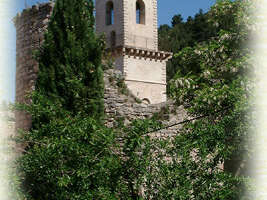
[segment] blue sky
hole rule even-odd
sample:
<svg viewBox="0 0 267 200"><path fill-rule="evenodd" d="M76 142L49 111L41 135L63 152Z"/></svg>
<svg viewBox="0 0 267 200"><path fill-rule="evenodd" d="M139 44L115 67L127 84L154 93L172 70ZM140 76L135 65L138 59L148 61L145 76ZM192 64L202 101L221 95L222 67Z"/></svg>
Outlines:
<svg viewBox="0 0 267 200"><path fill-rule="evenodd" d="M0 89L1 94L0 101L4 100L14 102L15 96L15 81L16 51L16 33L15 28L12 22L12 18L17 14L15 13L21 12L25 7L25 0L1 0L0 5L1 11L5 10L5 12L0 12L1 24L1 29L6 31L0 36L1 46L1 54L2 56L0 65L1 69L0 74L3 74L0 78L1 84L2 89ZM165 24L170 24L172 17L176 14L181 14L185 21L188 16L194 16L201 8L205 13L217 0L158 0L158 25ZM48 2L48 0L26 0L26 3L29 7L39 2L39 3Z"/></svg>

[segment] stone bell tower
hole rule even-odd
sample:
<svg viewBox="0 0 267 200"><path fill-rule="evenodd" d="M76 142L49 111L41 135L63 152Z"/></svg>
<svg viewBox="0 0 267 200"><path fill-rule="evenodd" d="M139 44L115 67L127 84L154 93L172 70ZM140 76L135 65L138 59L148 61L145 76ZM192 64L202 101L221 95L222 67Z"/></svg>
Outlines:
<svg viewBox="0 0 267 200"><path fill-rule="evenodd" d="M106 37L106 41L107 47L114 57L115 63L115 67L120 70L125 74L125 82L132 93L142 100L151 104L160 103L166 101L166 61L171 58L172 53L166 52L158 51L157 15L157 0L96 0L96 32L100 34L104 33Z"/></svg>

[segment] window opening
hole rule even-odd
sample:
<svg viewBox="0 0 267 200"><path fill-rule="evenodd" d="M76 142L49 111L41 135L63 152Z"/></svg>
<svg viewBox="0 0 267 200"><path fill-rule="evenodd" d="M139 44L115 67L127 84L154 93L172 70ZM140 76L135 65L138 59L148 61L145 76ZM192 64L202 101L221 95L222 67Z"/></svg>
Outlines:
<svg viewBox="0 0 267 200"><path fill-rule="evenodd" d="M111 43L111 48L114 48L116 45L116 32L114 31L111 32L111 38L110 36L111 41L110 39Z"/></svg>
<svg viewBox="0 0 267 200"><path fill-rule="evenodd" d="M112 3L111 1L107 3L106 6L106 25L110 25L114 24L114 12L113 1Z"/></svg>
<svg viewBox="0 0 267 200"><path fill-rule="evenodd" d="M142 0L138 0L136 3L136 23L139 24L145 24L145 5L143 1Z"/></svg>

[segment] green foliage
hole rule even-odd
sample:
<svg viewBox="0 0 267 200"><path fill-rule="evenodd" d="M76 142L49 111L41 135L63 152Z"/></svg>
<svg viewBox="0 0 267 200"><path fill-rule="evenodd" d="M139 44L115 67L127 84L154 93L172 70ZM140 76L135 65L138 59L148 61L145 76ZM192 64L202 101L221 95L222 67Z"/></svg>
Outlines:
<svg viewBox="0 0 267 200"><path fill-rule="evenodd" d="M103 49L102 40L97 37L94 32L93 2L88 0L83 0L79 2L66 0L57 0L49 24L47 33L45 35L45 40L40 51L37 56L39 67L38 79L36 85L37 90L44 95L49 96L50 99L62 105L64 109L72 111L73 114L83 113L91 116L95 118L102 119L104 110L103 101L104 88L102 67L101 66L102 51Z"/></svg>
<svg viewBox="0 0 267 200"><path fill-rule="evenodd" d="M103 49L102 40L95 35L94 30L93 4L91 0L58 0L55 4L43 45L37 55L39 66L38 78L35 86L35 90L30 96L32 104L22 106L32 115L32 127L29 132L22 132L17 140L25 147L25 151L18 160L19 171L23 176L23 186L28 199L106 199L115 199L112 191L113 183L110 179L112 172L117 166L117 155L111 152L115 145L113 132L109 129L105 128L102 122L104 115L104 107L103 100L104 92L103 75L101 62Z"/></svg>
<svg viewBox="0 0 267 200"><path fill-rule="evenodd" d="M128 90L127 86L125 82L125 79L121 77L117 77L116 80L117 78L116 83L117 87L118 85L118 89L119 93L126 95L129 95L129 88Z"/></svg>
<svg viewBox="0 0 267 200"><path fill-rule="evenodd" d="M175 143L177 154L186 160L190 160L190 152L196 152L197 162L192 163L183 170L190 177L191 185L183 185L184 190L188 191L190 190L195 199L203 199L203 197L210 199L239 199L244 190L242 186L246 179L243 177L234 175L246 174L246 168L242 169L239 162L247 164L251 150L249 145L252 139L250 133L253 126L253 117L250 113L253 107L251 100L255 83L252 76L253 69L249 62L251 50L246 47L246 42L249 38L250 29L248 25L251 18L247 11L249 4L245 1L233 1L224 0L215 4L208 13L213 17L211 21L217 27L223 28L218 32L216 36L204 42L198 43L194 46L185 48L175 55L175 59L178 60L180 66L174 77L170 82L170 96L176 100L177 104L183 104L188 108L187 111L193 116L205 116L201 120L195 121L184 126L183 131L176 139ZM217 166L224 162L225 172L216 171ZM231 168L227 167L231 164Z"/></svg>
<svg viewBox="0 0 267 200"><path fill-rule="evenodd" d="M95 120L90 117L86 117L82 115L71 116L70 112L63 109L59 106L49 101L46 97L42 97L38 94L33 94L33 98L39 98L39 103L35 101L35 105L31 108L31 112L34 122L41 117L46 117L50 121L45 123L40 123L38 127L34 128L28 133L21 135L21 142L28 145L25 149L26 153L19 160L19 168L24 174L25 179L23 183L29 199L102 199L102 196L113 198L111 189L113 184L110 180L110 175L117 166L117 156L111 150L114 144L114 135L110 129L105 128Z"/></svg>
<svg viewBox="0 0 267 200"><path fill-rule="evenodd" d="M122 138L123 138L122 153L123 157L121 161L121 166L119 179L118 183L118 187L120 196L121 197L117 199L142 199L146 197L149 197L149 193L152 192L153 183L151 182L152 178L156 179L155 175L157 175L150 170L154 169L155 160L155 156L152 152L156 152L156 143L151 139L147 133L152 130L160 127L158 123L148 120L143 121L137 120L132 122L130 126L123 129L123 133ZM141 191L145 189L146 190L144 195Z"/></svg>
<svg viewBox="0 0 267 200"><path fill-rule="evenodd" d="M189 16L185 23L180 15L175 15L172 20L172 28L167 25L161 25L158 30L159 34L159 47L161 50L170 51L174 53L179 53L183 48L188 47L192 47L198 43L204 42L214 37L217 37L220 31L221 30L230 31L234 27L236 27L236 20L235 16L239 10L238 5L232 5L228 8L226 1L221 1L214 5L214 8L209 11L205 13L200 9L198 13L193 17ZM180 61L178 57L174 57L167 65L167 80L172 79L175 74L177 70L184 67Z"/></svg>
<svg viewBox="0 0 267 200"><path fill-rule="evenodd" d="M178 43L173 44L173 50L183 49L175 54L176 66L170 85L170 96L176 100L177 104L184 104L192 116L206 116L188 123L174 138L162 138L154 131L162 128L162 124L152 120L135 120L128 127L123 126L123 119L118 119L118 129L109 129L102 124L103 112L103 78L101 66L102 42L93 32L93 8L91 0L57 0L55 6L44 44L38 56L40 70L35 91L31 94L32 104L23 106L32 116L32 127L30 131L22 134L17 138L25 147L25 151L18 161L20 171L23 175L24 188L28 199L115 199L157 199L193 199L197 200L208 199L238 199L243 191L243 184L247 179L219 169L220 164L225 163L237 155L242 155L242 160L246 160L250 152L248 146L250 139L249 130L253 121L248 112L252 107L248 99L252 96L253 82L248 73L252 71L248 61L250 52L243 44L249 37L245 19L249 17L246 13L247 6L245 1L218 1L207 14L199 13L193 18L189 18L185 24L179 15L173 18L173 27L161 26L161 32L172 33L168 36ZM187 34L190 39L183 41L178 33L182 28L185 34L187 30L195 30ZM170 110L164 109L158 114L168 114ZM124 89L123 80L118 86ZM197 41L194 37L202 38Z"/></svg>
<svg viewBox="0 0 267 200"><path fill-rule="evenodd" d="M169 118L169 116L170 112L169 107L165 106L167 107L162 107L159 112L153 113L152 119L159 120L168 120Z"/></svg>

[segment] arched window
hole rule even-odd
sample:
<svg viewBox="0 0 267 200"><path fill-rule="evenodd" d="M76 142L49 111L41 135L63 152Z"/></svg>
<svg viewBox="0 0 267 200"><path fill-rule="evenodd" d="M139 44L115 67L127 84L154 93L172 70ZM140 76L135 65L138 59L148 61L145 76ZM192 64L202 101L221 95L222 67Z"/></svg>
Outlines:
<svg viewBox="0 0 267 200"><path fill-rule="evenodd" d="M144 98L142 101L142 103L149 105L150 104L150 100L148 98Z"/></svg>
<svg viewBox="0 0 267 200"><path fill-rule="evenodd" d="M110 42L111 46L111 48L114 48L116 45L116 32L115 31L111 31L110 40L111 44Z"/></svg>
<svg viewBox="0 0 267 200"><path fill-rule="evenodd" d="M114 2L110 1L108 3L107 1L106 8L106 25L110 25L114 24L114 10L113 3Z"/></svg>
<svg viewBox="0 0 267 200"><path fill-rule="evenodd" d="M141 0L137 0L136 3L136 23L139 24L145 24L145 5L143 1Z"/></svg>

